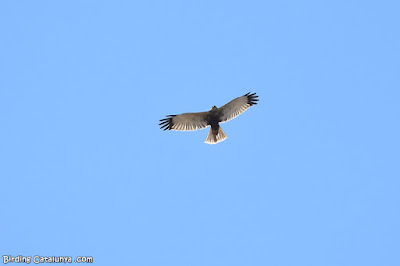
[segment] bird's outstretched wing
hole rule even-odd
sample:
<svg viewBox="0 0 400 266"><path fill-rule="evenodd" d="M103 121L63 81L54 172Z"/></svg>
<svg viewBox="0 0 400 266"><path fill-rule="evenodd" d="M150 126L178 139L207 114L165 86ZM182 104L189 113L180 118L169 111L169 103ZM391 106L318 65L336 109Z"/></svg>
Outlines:
<svg viewBox="0 0 400 266"><path fill-rule="evenodd" d="M221 114L220 118L221 122L226 122L236 117L243 112L253 105L257 104L258 99L256 93L251 94L250 92L242 96L237 98L231 101L223 106L219 108Z"/></svg>
<svg viewBox="0 0 400 266"><path fill-rule="evenodd" d="M207 115L208 112L200 112L196 113L186 113L178 115L168 115L167 118L159 120L162 122L159 124L161 127L161 129L168 130L192 131L199 129L202 129L208 126L207 123L206 119Z"/></svg>

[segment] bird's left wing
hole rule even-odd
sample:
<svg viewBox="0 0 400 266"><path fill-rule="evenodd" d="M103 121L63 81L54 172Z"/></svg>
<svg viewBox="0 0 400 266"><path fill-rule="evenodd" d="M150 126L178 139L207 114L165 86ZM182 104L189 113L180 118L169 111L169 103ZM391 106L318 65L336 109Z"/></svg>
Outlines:
<svg viewBox="0 0 400 266"><path fill-rule="evenodd" d="M219 108L221 114L220 118L221 122L226 122L236 117L243 112L253 105L257 104L258 99L256 93L250 94L250 92L242 96L237 98L231 101L223 106Z"/></svg>
<svg viewBox="0 0 400 266"><path fill-rule="evenodd" d="M160 119L161 123L159 124L164 131L167 130L194 131L192 130L202 129L208 126L206 118L207 118L207 113L209 112L200 112L196 113L186 113L178 115L169 115L164 119Z"/></svg>

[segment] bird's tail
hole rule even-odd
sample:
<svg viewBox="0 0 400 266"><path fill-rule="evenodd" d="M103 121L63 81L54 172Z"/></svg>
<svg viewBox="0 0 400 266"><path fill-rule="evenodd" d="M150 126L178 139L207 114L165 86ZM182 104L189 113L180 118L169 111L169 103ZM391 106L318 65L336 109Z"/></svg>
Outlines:
<svg viewBox="0 0 400 266"><path fill-rule="evenodd" d="M212 144L216 144L226 139L227 137L225 133L222 129L220 126L217 132L214 131L214 133L211 127L207 137L205 141L205 143Z"/></svg>

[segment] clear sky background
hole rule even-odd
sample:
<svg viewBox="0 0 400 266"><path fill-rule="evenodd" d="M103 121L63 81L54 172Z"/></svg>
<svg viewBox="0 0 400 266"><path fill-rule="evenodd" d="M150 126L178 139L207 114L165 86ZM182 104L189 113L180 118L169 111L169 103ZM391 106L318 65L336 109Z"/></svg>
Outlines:
<svg viewBox="0 0 400 266"><path fill-rule="evenodd" d="M259 265L364 265L399 265L400 235L400 33L399 1L88 1L2 1L0 5L0 168L1 184L0 255L49 256L93 256L96 265L184 266ZM219 106L250 91L260 94L260 102L237 118L221 125L229 139L216 145L203 144L209 129L193 132L160 131L157 121L166 115L209 110L214 105Z"/></svg>

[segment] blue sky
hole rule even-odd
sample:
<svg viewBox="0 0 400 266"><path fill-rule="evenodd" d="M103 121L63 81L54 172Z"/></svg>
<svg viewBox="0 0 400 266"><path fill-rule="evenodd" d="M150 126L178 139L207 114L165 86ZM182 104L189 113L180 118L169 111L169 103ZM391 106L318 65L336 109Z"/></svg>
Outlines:
<svg viewBox="0 0 400 266"><path fill-rule="evenodd" d="M1 186L0 255L49 256L93 256L96 265L219 265L364 265L399 265L400 235L400 140L400 67L399 2L393 1L87 1L2 1L0 5L0 134ZM159 130L158 121L166 115L209 110L214 105L219 106L250 91L260 94L260 104L222 126L229 139L216 145L203 144L208 131L180 132Z"/></svg>

